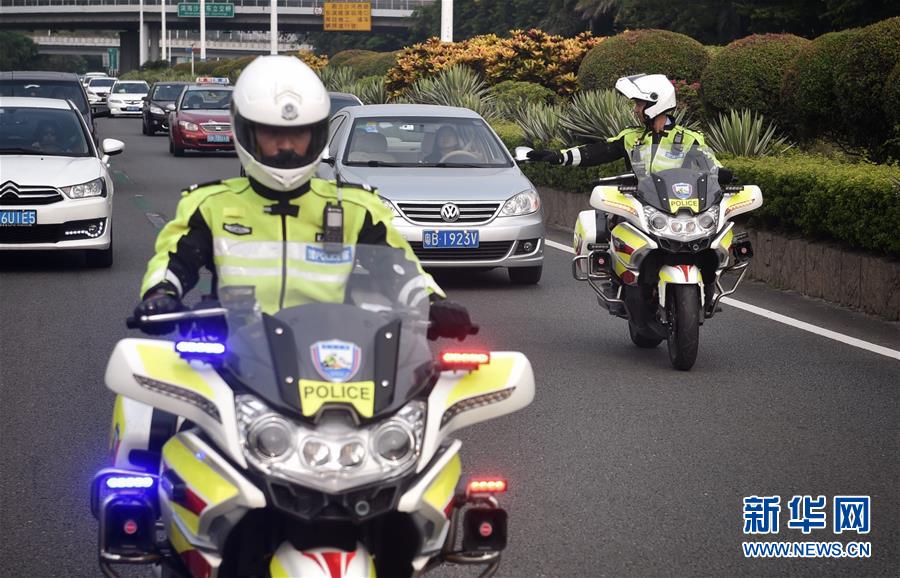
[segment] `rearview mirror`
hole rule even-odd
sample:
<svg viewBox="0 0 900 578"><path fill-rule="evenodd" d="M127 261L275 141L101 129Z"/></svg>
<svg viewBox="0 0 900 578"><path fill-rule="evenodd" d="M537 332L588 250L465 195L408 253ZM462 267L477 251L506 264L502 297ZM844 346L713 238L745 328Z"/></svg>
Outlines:
<svg viewBox="0 0 900 578"><path fill-rule="evenodd" d="M124 142L114 139L104 139L101 146L102 152L106 155L111 156L119 154L123 152L124 148Z"/></svg>
<svg viewBox="0 0 900 578"><path fill-rule="evenodd" d="M330 155L329 148L326 146L323 150L321 156L321 162L327 164L331 166L335 166L335 158Z"/></svg>
<svg viewBox="0 0 900 578"><path fill-rule="evenodd" d="M175 104L170 104L172 103L165 105L165 110L168 111L175 111L176 109Z"/></svg>
<svg viewBox="0 0 900 578"><path fill-rule="evenodd" d="M533 150L531 147L519 146L515 148L514 155L514 160L517 162L529 162L527 154Z"/></svg>

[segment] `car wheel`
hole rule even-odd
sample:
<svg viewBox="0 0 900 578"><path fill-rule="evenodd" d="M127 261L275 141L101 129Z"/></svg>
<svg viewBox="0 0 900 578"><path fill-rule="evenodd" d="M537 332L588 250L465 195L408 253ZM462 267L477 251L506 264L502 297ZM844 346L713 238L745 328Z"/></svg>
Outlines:
<svg viewBox="0 0 900 578"><path fill-rule="evenodd" d="M142 134L146 136L153 134L148 125L147 119L146 121L145 117L142 121Z"/></svg>
<svg viewBox="0 0 900 578"><path fill-rule="evenodd" d="M542 265L534 267L517 267L508 269L509 278L512 283L518 285L532 285L536 284L540 281L542 274Z"/></svg>
<svg viewBox="0 0 900 578"><path fill-rule="evenodd" d="M87 266L93 268L110 268L113 262L113 243L111 239L108 249L97 250L86 250L85 255Z"/></svg>

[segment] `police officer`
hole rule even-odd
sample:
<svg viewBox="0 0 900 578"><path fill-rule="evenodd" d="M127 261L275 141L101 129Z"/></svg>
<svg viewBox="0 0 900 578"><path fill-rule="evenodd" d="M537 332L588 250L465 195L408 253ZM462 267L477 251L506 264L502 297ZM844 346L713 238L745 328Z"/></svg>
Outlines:
<svg viewBox="0 0 900 578"><path fill-rule="evenodd" d="M298 59L286 56L262 56L253 61L240 75L232 95L231 116L237 153L247 176L195 186L184 192L174 219L163 228L156 241L156 252L150 261L142 285L142 301L135 310L135 317L181 311L181 298L197 283L199 270L204 266L213 273L213 293L218 285L252 285L262 310L271 314L283 308L312 301L334 301L344 287L315 279L315 275L288 275L286 265L291 247L304 243L321 243L335 240L347 244L382 244L404 250L409 259L418 263L407 241L392 225L392 214L369 187L325 181L314 177L329 135L329 95L317 75ZM460 339L476 331L465 308L445 299L442 291L420 267L432 294L430 338L455 337ZM162 324L149 328L152 333L168 333L174 326ZM291 268L304 265L292 260Z"/></svg>
<svg viewBox="0 0 900 578"><path fill-rule="evenodd" d="M529 151L528 156L529 160L567 166L596 166L624 158L628 171L632 170L629 151L650 145L660 145L664 147L678 146L687 152L686 161L696 152L697 147L706 147L702 133L678 125L670 114L676 107L676 95L673 83L663 74L638 74L619 78L614 86L617 91L634 102L634 114L642 122L640 126L627 128L615 136L602 141L559 151ZM598 229L598 241L608 241L610 229L617 224L619 218L607 216L605 232ZM734 174L712 158L718 166L718 182L723 185L731 182ZM716 263L712 260L700 264L704 279L714 279ZM715 284L711 282L706 285L707 303L711 304ZM617 288L610 284L603 289L612 297L617 293Z"/></svg>

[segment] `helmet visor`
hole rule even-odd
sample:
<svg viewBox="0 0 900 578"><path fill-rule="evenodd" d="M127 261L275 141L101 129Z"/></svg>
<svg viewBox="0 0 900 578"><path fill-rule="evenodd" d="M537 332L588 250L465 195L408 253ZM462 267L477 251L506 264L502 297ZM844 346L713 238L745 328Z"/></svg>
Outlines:
<svg viewBox="0 0 900 578"><path fill-rule="evenodd" d="M258 123L245 118L236 110L234 121L234 132L236 140L255 160L266 166L277 169L295 169L309 165L317 161L325 147L328 135L328 118L312 124L296 126L277 126Z"/></svg>

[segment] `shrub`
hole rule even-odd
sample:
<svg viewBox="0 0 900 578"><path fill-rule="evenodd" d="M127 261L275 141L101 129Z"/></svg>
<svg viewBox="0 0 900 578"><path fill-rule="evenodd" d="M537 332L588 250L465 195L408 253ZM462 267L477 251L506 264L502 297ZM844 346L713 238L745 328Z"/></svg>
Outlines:
<svg viewBox="0 0 900 578"><path fill-rule="evenodd" d="M372 52L363 54L347 59L343 65L352 68L360 77L371 76L384 76L396 64L397 56L396 52Z"/></svg>
<svg viewBox="0 0 900 578"><path fill-rule="evenodd" d="M503 142L506 147L512 152L517 146L525 146L528 144L521 128L513 122L502 120L498 120L491 123L491 126Z"/></svg>
<svg viewBox="0 0 900 578"><path fill-rule="evenodd" d="M403 95L410 102L414 103L461 107L468 108L478 113L487 120L492 119L496 113L493 101L493 97L485 83L476 73L464 66L456 65L443 70L432 78L422 78L415 82Z"/></svg>
<svg viewBox="0 0 900 578"><path fill-rule="evenodd" d="M516 122L522 131L526 143L535 148L558 148L567 144L570 139L568 134L564 130L560 123L563 112L561 106L552 106L541 103L532 103L524 105Z"/></svg>
<svg viewBox="0 0 900 578"><path fill-rule="evenodd" d="M354 70L348 67L344 66L337 67L333 66L327 66L317 71L317 73L325 86L327 90L337 92L352 92L353 88L359 80Z"/></svg>
<svg viewBox="0 0 900 578"><path fill-rule="evenodd" d="M512 30L508 38L501 38L493 34L481 35L457 43L442 43L436 38L405 48L398 57L396 64L387 74L389 91L398 94L421 78L430 76L445 68L458 64L463 64L479 73L488 84L493 85L506 80L517 80L533 82L540 84L559 94L571 94L577 87L576 71L587 50L600 43L602 39L593 37L588 33L583 33L573 38L564 38L533 29L528 31Z"/></svg>
<svg viewBox="0 0 900 578"><path fill-rule="evenodd" d="M682 113L684 117L690 121L698 121L705 118L706 114L701 95L701 86L699 82L689 83L683 80L678 80L674 82L676 92L677 110Z"/></svg>
<svg viewBox="0 0 900 578"><path fill-rule="evenodd" d="M615 136L626 128L635 124L635 119L632 113L632 106L629 100L613 90L596 90L578 92L562 112L561 125L573 138L582 143L600 140Z"/></svg>
<svg viewBox="0 0 900 578"><path fill-rule="evenodd" d="M846 89L838 100L842 130L854 144L867 147L879 158L884 156L884 151L880 150L891 134L893 127L884 122L884 117L892 113L884 108L884 103L880 97L884 91L885 83L894 68L900 60L900 16L865 27L854 35L839 57L835 69L835 84Z"/></svg>
<svg viewBox="0 0 900 578"><path fill-rule="evenodd" d="M764 120L763 115L746 110L740 112L733 110L728 113L723 113L708 126L705 136L705 140L708 146L719 155L723 153L737 156L754 157L783 154L790 146L786 138L776 134L776 127L772 122L763 127Z"/></svg>
<svg viewBox="0 0 900 578"><path fill-rule="evenodd" d="M882 99L883 105L886 110L886 115L887 121L892 128L891 137L887 142L885 146L885 156L894 161L900 161L900 61L886 80Z"/></svg>
<svg viewBox="0 0 900 578"><path fill-rule="evenodd" d="M799 52L809 41L793 35L766 34L749 36L731 43L711 61L702 76L702 91L707 109L714 113L735 109L749 109L773 118L778 112L778 98L772 96L780 94L781 81L785 71Z"/></svg>
<svg viewBox="0 0 900 578"><path fill-rule="evenodd" d="M319 70L327 66L329 61L326 55L316 55L314 52L302 50L290 55L297 57L314 70Z"/></svg>
<svg viewBox="0 0 900 578"><path fill-rule="evenodd" d="M347 66L347 61L361 55L368 55L375 54L375 51L356 49L350 49L336 52L330 59L330 64L335 67Z"/></svg>
<svg viewBox="0 0 900 578"><path fill-rule="evenodd" d="M666 75L672 80L685 80L692 83L698 81L709 59L707 52L703 45L687 36L669 31L648 29L644 30L627 31L611 38L591 49L582 62L578 72L578 81L581 88L586 90L599 89L603 90L612 88L619 77L641 73L653 74L657 73Z"/></svg>
<svg viewBox="0 0 900 578"><path fill-rule="evenodd" d="M758 185L763 192L764 204L754 215L766 225L799 231L808 236L826 238L843 242L854 248L871 250L900 257L900 237L896 233L900 228L900 180L895 167L884 165L839 163L819 156L793 154L774 158L733 158L724 163L736 172L741 182Z"/></svg>
<svg viewBox="0 0 900 578"><path fill-rule="evenodd" d="M625 166L624 161L620 160L615 162L596 167L573 167L554 165L550 165L543 163L523 163L519 167L534 185L544 186L559 190L589 195L595 186L598 178L620 174L625 172ZM587 199L585 199L585 208L587 208Z"/></svg>
<svg viewBox="0 0 900 578"><path fill-rule="evenodd" d="M365 104L382 104L390 102L390 96L384 84L384 79L380 76L369 76L359 80L349 87L349 92L357 96Z"/></svg>
<svg viewBox="0 0 900 578"><path fill-rule="evenodd" d="M782 79L780 98L783 117L798 136L808 138L825 133L828 127L834 126L839 95L834 79L834 71L837 61L857 31L855 29L825 34L815 39L801 49L794 60L787 68Z"/></svg>
<svg viewBox="0 0 900 578"><path fill-rule="evenodd" d="M553 104L555 100L555 93L536 83L521 81L508 80L491 87L491 93L495 100L498 112L501 116L514 121L518 113L526 104L535 103Z"/></svg>
<svg viewBox="0 0 900 578"><path fill-rule="evenodd" d="M234 60L235 59L226 59L217 61L209 60L205 61L195 60L194 65L194 72L196 76L202 76L213 75L215 70L219 67ZM191 69L191 62L185 62L175 65L173 68L178 71L190 73Z"/></svg>
<svg viewBox="0 0 900 578"><path fill-rule="evenodd" d="M211 74L221 77L228 77L232 83L236 82L237 78L246 66L256 58L256 56L246 56L240 58L223 61Z"/></svg>

